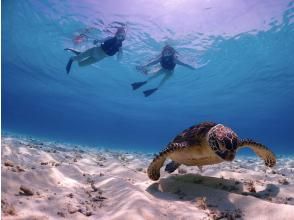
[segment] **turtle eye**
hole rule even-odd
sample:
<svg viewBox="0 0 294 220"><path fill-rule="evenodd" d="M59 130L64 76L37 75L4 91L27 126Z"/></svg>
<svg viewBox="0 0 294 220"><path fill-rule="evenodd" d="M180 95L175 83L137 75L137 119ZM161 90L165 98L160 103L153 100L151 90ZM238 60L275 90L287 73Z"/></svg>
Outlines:
<svg viewBox="0 0 294 220"><path fill-rule="evenodd" d="M224 141L224 145L227 150L231 150L230 151L235 149L233 145L233 144L230 139L226 138L224 138L223 143Z"/></svg>
<svg viewBox="0 0 294 220"><path fill-rule="evenodd" d="M238 143L237 138L237 136L232 132L227 132L225 136L223 137L222 142L225 148L230 151L235 151L237 148Z"/></svg>

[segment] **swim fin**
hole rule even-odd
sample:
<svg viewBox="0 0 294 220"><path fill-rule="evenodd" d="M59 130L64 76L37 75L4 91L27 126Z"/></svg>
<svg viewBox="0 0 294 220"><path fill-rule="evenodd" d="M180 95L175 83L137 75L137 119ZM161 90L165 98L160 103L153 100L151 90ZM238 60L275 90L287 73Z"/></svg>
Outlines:
<svg viewBox="0 0 294 220"><path fill-rule="evenodd" d="M138 82L131 84L131 85L134 91L135 90L139 88L148 82L146 81L141 81L143 82Z"/></svg>
<svg viewBox="0 0 294 220"><path fill-rule="evenodd" d="M67 75L68 74L69 74L71 67L71 66L73 62L73 60L74 59L70 58L66 66Z"/></svg>
<svg viewBox="0 0 294 220"><path fill-rule="evenodd" d="M71 48L65 48L64 50L73 52L75 55L79 55L81 52Z"/></svg>
<svg viewBox="0 0 294 220"><path fill-rule="evenodd" d="M156 88L152 89L143 91L145 97L147 97L154 93L154 92L158 90L158 88Z"/></svg>

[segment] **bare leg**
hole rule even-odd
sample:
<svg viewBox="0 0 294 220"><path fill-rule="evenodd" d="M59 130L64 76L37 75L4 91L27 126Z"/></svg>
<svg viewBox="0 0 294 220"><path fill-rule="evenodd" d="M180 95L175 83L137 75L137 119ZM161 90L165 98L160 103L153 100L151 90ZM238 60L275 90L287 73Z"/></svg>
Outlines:
<svg viewBox="0 0 294 220"><path fill-rule="evenodd" d="M77 61L80 67L81 66L86 66L97 62L101 60L107 56L107 54L103 51L101 47L93 47L81 53L76 56L72 56L69 60L67 64L66 69L67 73L69 73L72 65L73 61Z"/></svg>
<svg viewBox="0 0 294 220"><path fill-rule="evenodd" d="M102 51L101 47L94 47L89 49L75 57L73 57L73 60L78 62L79 66L86 66L97 62L101 60L107 56L103 50Z"/></svg>
<svg viewBox="0 0 294 220"><path fill-rule="evenodd" d="M99 61L100 60L96 60L96 59L92 57L89 57L79 62L78 61L79 66L82 66L80 67L90 65Z"/></svg>
<svg viewBox="0 0 294 220"><path fill-rule="evenodd" d="M162 80L161 81L157 88L159 88L172 76L173 72L174 71L166 71L165 74L166 74Z"/></svg>
<svg viewBox="0 0 294 220"><path fill-rule="evenodd" d="M73 60L78 62L82 62L81 61L86 59L92 56L93 52L95 49L95 47L91 48L83 52L76 56L72 57Z"/></svg>
<svg viewBox="0 0 294 220"><path fill-rule="evenodd" d="M159 69L158 69L154 72L150 73L155 75L152 75L154 76L149 77L147 81L149 82L150 81L158 77L163 74L166 74L165 70L161 68Z"/></svg>
<svg viewBox="0 0 294 220"><path fill-rule="evenodd" d="M148 75L154 75L158 73L162 70L162 67L160 66L156 66L151 69L149 70L146 70L145 74Z"/></svg>
<svg viewBox="0 0 294 220"><path fill-rule="evenodd" d="M169 71L164 69L161 69L157 74L152 77L149 78L148 81L152 80L152 79L157 77L158 76L162 74L165 74L164 78L161 81L157 88L155 88L143 91L145 97L147 97L151 95L155 92L163 85L165 81L169 79L172 75L173 71Z"/></svg>
<svg viewBox="0 0 294 220"><path fill-rule="evenodd" d="M64 50L73 52L75 55L78 55L82 52L77 50L76 50L72 48L65 48Z"/></svg>
<svg viewBox="0 0 294 220"><path fill-rule="evenodd" d="M150 77L145 81L137 82L131 84L131 85L133 89L134 90L135 90L146 84L148 82L152 80L165 73L161 67L160 69L156 69L156 72L153 72L154 75Z"/></svg>

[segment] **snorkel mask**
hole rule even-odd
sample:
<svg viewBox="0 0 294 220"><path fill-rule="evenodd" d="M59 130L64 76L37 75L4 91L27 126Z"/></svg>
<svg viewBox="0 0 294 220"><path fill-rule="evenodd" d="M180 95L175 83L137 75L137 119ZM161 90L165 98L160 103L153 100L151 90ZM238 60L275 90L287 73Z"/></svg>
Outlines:
<svg viewBox="0 0 294 220"><path fill-rule="evenodd" d="M165 57L174 56L176 52L175 49L168 45L167 45L163 48L162 52L162 56Z"/></svg>

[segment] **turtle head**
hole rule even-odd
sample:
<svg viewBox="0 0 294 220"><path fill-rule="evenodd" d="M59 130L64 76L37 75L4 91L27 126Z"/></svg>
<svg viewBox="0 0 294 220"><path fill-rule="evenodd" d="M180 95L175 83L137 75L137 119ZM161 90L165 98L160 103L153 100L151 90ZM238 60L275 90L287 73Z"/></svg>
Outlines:
<svg viewBox="0 0 294 220"><path fill-rule="evenodd" d="M238 136L229 128L221 124L216 125L210 129L207 135L207 140L209 145L214 152L221 158L226 161L232 161L235 157L236 150L238 146Z"/></svg>

